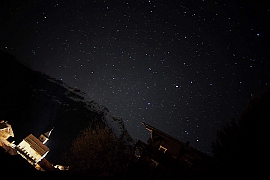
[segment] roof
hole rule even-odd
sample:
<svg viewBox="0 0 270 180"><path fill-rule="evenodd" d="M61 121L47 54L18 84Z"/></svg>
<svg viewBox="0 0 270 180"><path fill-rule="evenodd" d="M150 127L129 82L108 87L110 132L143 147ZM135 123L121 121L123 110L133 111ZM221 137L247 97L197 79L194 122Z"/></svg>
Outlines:
<svg viewBox="0 0 270 180"><path fill-rule="evenodd" d="M0 122L0 129L4 129L8 127L7 123L5 122Z"/></svg>
<svg viewBox="0 0 270 180"><path fill-rule="evenodd" d="M52 127L52 129L44 133L44 137L45 135L48 139L53 129Z"/></svg>
<svg viewBox="0 0 270 180"><path fill-rule="evenodd" d="M0 123L0 130L5 130L5 128L8 133L9 135L10 136L14 137L14 134L10 124L9 124L6 122L2 120Z"/></svg>
<svg viewBox="0 0 270 180"><path fill-rule="evenodd" d="M176 142L180 144L186 145L187 144L183 142L163 132L144 122L141 123L146 127L146 128L148 131L152 133L153 132L154 132L159 135L167 139L169 139Z"/></svg>
<svg viewBox="0 0 270 180"><path fill-rule="evenodd" d="M211 157L204 153L198 150L197 149L190 146L188 144L181 141L161 131L144 122L141 123L146 127L146 128L149 132L153 133L153 132L158 135L164 138L174 142L181 145L181 147L183 147L188 150L193 152L200 156L202 156L206 158L211 158Z"/></svg>
<svg viewBox="0 0 270 180"><path fill-rule="evenodd" d="M29 144L30 144L32 149L33 149L38 153L41 155L43 155L49 151L50 149L45 145L38 139L32 134L28 135L25 139L24 137L24 141L25 141Z"/></svg>

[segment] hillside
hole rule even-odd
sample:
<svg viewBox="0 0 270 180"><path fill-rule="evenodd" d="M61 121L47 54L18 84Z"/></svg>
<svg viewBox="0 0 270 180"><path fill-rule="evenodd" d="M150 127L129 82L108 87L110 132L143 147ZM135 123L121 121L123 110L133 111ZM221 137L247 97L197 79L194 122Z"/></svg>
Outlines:
<svg viewBox="0 0 270 180"><path fill-rule="evenodd" d="M34 71L17 61L15 57L6 53L0 51L0 120L4 120L11 124L15 137L8 140L18 144L24 138L30 134L37 136L49 130L53 129L50 139L46 144L51 150L45 158L55 165L59 157L72 145L72 141L86 128L101 123L107 126L119 137L123 137L127 143L131 144L135 143L127 131L121 118L116 117L110 113L109 109L97 103L83 92L78 89L73 88L62 82L40 72ZM204 179L204 177L211 179L221 178L241 177L248 172L260 177L262 170L253 165L262 164L265 156L264 142L266 142L267 132L265 125L270 116L269 112L270 87L263 93L253 97L246 106L240 116L238 123L226 124L223 129L219 130L217 134L217 140L212 145L214 156L214 166L206 170L205 174L194 174L194 179ZM100 172L91 172L87 175L78 171L56 171L45 173L36 170L23 159L19 156L12 156L5 152L0 147L0 156L2 172L13 170L14 173L22 174L29 177L41 177L45 179L59 177L63 179L67 178L88 179L100 178L96 175ZM192 179L188 176L191 171L183 169L182 164L175 166L162 166L162 162L157 168L153 168L153 162L149 163L149 158L144 161L142 157L135 156L135 160L132 158L124 162L127 166L126 171L121 168L121 172L116 173L117 176L128 179L142 179L146 177L155 179L165 168L175 167L180 169L174 174L165 170L163 175L167 177L175 175L179 176L183 179ZM145 152L144 156L151 155L151 151L155 152L152 148L145 145L140 151L135 151L132 153ZM85 149L88 143L84 143L86 138L81 141L77 141L82 149L81 154L85 155ZM152 158L162 159L163 155L168 159L167 154L162 153ZM77 161L77 156L70 158L72 162ZM182 157L194 158L190 153ZM66 165L78 166L76 163L67 163ZM89 162L93 164L93 158L88 158ZM250 159L250 154L254 155L257 157ZM239 167L244 167L240 172ZM114 167L116 161L112 161ZM104 153L100 155L105 158ZM100 141L98 138L97 146ZM118 155L121 158L123 154ZM141 150L145 148L146 151Z"/></svg>
<svg viewBox="0 0 270 180"><path fill-rule="evenodd" d="M1 86L0 91L0 119L8 121L12 126L15 137L11 139L17 144L24 138L31 133L38 137L42 133L54 128L47 145L50 149L50 151L46 158L52 161L61 153L80 132L90 124L94 125L98 123L103 123L109 126L118 137L123 137L129 142L133 143L133 140L127 131L121 118L114 117L107 108L99 104L78 89L72 88L60 81L40 72L34 71L17 61L15 57L4 52L0 52L0 82Z"/></svg>

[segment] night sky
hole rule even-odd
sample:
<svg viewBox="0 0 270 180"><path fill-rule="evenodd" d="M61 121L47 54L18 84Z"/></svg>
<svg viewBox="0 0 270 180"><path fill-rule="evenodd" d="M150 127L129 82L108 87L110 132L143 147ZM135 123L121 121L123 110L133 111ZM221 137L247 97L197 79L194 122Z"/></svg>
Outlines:
<svg viewBox="0 0 270 180"><path fill-rule="evenodd" d="M148 138L149 134L141 123L143 121L172 136L184 142L190 140L190 145L206 153L211 154L211 143L216 137L217 129L221 127L234 116L237 117L249 99L270 84L269 38L270 8L266 1L236 0L133 0L122 1L118 0L75 0L43 0L36 1L24 0L9 1L0 2L0 50L13 54L19 60L34 70L40 71L57 79L61 80L69 86L78 88L99 104L106 106L114 116L122 117L127 129L134 139L139 139L145 142Z"/></svg>

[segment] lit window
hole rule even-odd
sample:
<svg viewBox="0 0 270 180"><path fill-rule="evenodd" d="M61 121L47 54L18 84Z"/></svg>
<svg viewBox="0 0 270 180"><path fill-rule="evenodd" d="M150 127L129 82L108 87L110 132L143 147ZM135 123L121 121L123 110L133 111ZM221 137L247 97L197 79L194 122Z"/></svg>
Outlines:
<svg viewBox="0 0 270 180"><path fill-rule="evenodd" d="M167 150L168 149L160 145L159 149L158 150L162 151L164 154Z"/></svg>

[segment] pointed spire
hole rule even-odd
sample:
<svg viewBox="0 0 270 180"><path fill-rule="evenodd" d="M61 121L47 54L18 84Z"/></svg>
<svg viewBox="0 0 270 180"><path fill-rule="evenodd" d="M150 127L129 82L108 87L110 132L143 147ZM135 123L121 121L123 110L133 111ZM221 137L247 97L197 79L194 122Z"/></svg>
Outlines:
<svg viewBox="0 0 270 180"><path fill-rule="evenodd" d="M44 137L45 135L48 139L49 138L51 133L54 128L54 126L52 129L44 133Z"/></svg>
<svg viewBox="0 0 270 180"><path fill-rule="evenodd" d="M39 140L44 144L48 141L51 133L54 128L52 128L52 129L44 133L39 136Z"/></svg>

